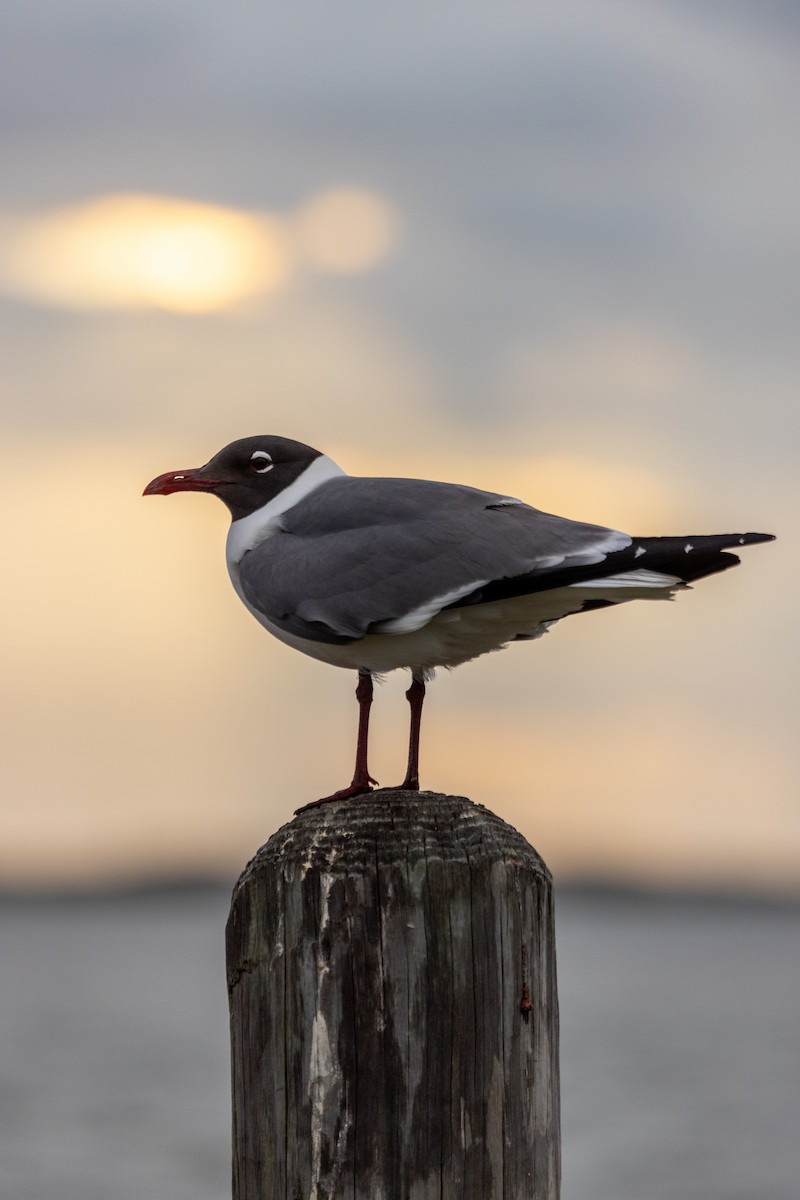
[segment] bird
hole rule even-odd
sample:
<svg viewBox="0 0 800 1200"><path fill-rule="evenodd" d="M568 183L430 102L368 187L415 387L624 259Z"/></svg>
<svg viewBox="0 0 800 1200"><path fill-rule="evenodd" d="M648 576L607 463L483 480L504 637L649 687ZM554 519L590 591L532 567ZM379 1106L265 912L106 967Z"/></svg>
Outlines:
<svg viewBox="0 0 800 1200"><path fill-rule="evenodd" d="M766 533L641 537L543 512L518 499L464 485L410 478L350 476L324 453L296 440L273 435L241 438L224 447L202 467L160 474L145 487L144 496L203 491L219 497L231 514L225 557L232 585L249 612L277 639L319 661L356 671L359 715L355 765L352 783L304 808L367 794L377 782L368 770L368 738L374 679L399 668L410 671L407 775L396 790L419 791L419 742L425 687L438 667L452 668L514 642L535 640L564 617L638 599L669 599L695 581L740 563L733 549L774 539Z"/></svg>

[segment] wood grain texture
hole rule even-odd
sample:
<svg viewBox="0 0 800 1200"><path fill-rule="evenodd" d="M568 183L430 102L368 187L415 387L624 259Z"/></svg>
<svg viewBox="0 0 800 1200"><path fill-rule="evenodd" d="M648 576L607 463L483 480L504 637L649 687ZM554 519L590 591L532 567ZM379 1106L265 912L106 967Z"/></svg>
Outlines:
<svg viewBox="0 0 800 1200"><path fill-rule="evenodd" d="M558 1200L560 1168L557 1001L551 877L526 839L492 813L464 798L428 793L381 791L303 812L276 833L248 865L234 891L227 935L233 1078L233 1197L241 1200Z"/></svg>

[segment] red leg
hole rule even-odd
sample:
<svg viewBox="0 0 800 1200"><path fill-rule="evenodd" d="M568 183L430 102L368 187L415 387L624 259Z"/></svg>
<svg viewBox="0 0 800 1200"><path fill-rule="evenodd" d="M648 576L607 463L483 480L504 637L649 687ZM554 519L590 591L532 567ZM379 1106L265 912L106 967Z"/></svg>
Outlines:
<svg viewBox="0 0 800 1200"><path fill-rule="evenodd" d="M398 790L419 790L419 744L422 710L425 693L425 683L421 676L413 675L412 683L406 694L410 707L410 721L409 750L406 776Z"/></svg>
<svg viewBox="0 0 800 1200"><path fill-rule="evenodd" d="M370 672L359 669L356 696L359 706L359 719L355 768L352 782L348 787L299 808L296 812L299 813L323 804L360 795L371 791L370 785L378 782L368 773L367 760L370 709L373 698L373 684Z"/></svg>

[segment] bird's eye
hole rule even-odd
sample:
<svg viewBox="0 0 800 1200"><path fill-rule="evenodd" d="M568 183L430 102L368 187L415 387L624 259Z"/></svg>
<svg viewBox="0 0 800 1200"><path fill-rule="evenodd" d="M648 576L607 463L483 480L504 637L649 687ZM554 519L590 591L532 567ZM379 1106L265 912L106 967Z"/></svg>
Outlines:
<svg viewBox="0 0 800 1200"><path fill-rule="evenodd" d="M260 450L256 450L251 456L250 463L251 467L255 472L260 474L267 473L274 465L271 457L266 451Z"/></svg>

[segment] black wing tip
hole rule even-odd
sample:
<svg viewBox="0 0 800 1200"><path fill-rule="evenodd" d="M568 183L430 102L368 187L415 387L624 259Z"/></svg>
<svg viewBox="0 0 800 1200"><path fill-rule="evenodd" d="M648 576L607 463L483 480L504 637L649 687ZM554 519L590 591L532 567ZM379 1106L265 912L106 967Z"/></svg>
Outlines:
<svg viewBox="0 0 800 1200"><path fill-rule="evenodd" d="M768 542L776 540L776 535L769 533L761 533L749 532L739 536L739 544L745 545L750 544L754 544Z"/></svg>

